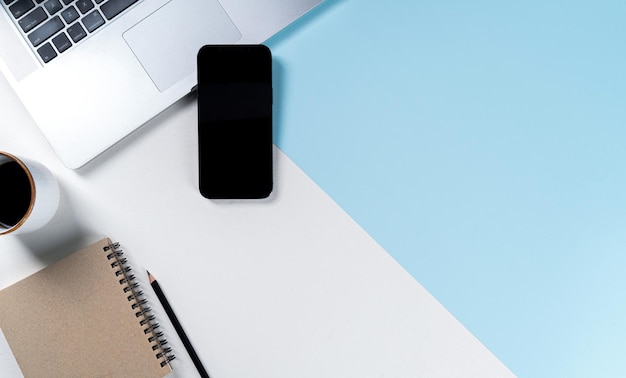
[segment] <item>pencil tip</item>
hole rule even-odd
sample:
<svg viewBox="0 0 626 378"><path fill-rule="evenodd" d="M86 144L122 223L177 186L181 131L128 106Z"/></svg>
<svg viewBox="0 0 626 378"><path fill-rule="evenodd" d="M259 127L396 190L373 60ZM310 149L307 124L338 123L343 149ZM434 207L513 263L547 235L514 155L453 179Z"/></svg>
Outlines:
<svg viewBox="0 0 626 378"><path fill-rule="evenodd" d="M149 281L151 283L152 283L156 280L154 276L147 270L146 271L148 275Z"/></svg>

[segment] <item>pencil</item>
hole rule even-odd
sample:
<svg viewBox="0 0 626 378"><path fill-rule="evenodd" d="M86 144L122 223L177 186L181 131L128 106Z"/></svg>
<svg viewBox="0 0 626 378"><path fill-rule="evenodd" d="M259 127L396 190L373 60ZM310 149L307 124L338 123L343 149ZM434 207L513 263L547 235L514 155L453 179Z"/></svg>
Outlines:
<svg viewBox="0 0 626 378"><path fill-rule="evenodd" d="M165 311L193 362L201 377L204 378L209 378L208 374L204 368L199 358L191 344L183 329L166 298L155 277L147 270L150 284L163 307Z"/></svg>

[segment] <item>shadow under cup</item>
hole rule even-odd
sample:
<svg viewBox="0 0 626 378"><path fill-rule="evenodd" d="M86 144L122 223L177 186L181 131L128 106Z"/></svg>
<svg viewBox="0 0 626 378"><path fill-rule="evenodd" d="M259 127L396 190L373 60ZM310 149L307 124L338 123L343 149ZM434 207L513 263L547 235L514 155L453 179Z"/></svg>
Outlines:
<svg viewBox="0 0 626 378"><path fill-rule="evenodd" d="M0 235L25 233L37 230L49 222L56 212L59 202L59 188L55 178L49 170L41 164L28 159L20 158L5 152L0 152Z"/></svg>

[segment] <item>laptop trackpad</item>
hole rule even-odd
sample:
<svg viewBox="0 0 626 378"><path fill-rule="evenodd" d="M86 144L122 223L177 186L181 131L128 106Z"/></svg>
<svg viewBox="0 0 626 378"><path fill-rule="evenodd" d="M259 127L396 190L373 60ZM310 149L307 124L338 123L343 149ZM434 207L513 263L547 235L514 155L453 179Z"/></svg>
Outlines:
<svg viewBox="0 0 626 378"><path fill-rule="evenodd" d="M124 38L136 56L159 90L163 92L196 69L196 57L199 50L204 44L225 44L234 43L242 36L217 0L172 0L124 33ZM191 22L202 14L201 22Z"/></svg>

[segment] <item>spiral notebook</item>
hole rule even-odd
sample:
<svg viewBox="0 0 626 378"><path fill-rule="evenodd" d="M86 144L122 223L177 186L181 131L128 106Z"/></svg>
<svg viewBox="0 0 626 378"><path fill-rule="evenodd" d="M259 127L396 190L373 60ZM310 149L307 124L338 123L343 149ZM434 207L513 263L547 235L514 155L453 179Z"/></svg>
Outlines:
<svg viewBox="0 0 626 378"><path fill-rule="evenodd" d="M104 239L0 291L0 337L7 346L24 377L163 377L171 372L172 351L167 347L150 308L128 262L118 244L114 244L108 239Z"/></svg>

